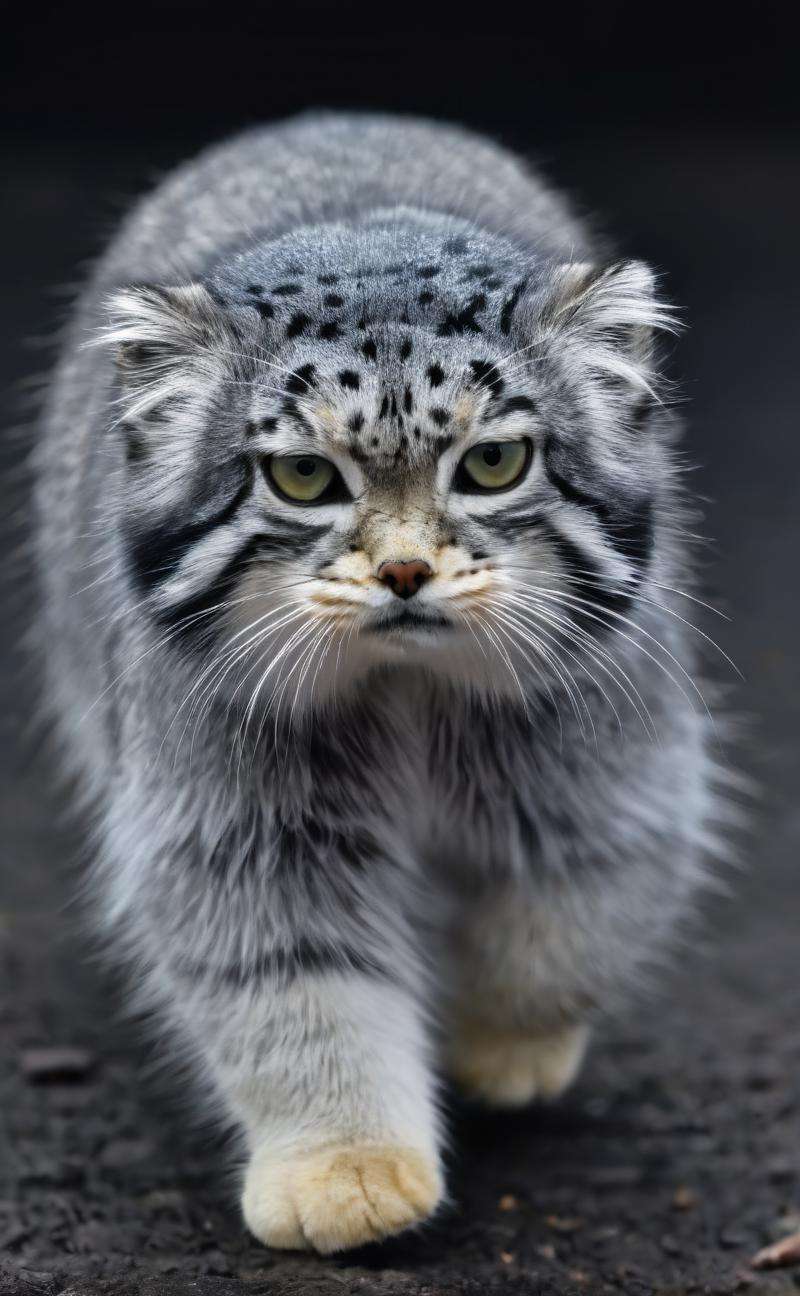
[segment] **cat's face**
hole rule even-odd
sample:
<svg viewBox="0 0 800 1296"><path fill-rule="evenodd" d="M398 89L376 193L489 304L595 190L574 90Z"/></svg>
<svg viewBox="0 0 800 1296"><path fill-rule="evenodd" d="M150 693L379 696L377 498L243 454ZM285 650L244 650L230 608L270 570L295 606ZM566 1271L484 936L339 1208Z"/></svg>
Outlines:
<svg viewBox="0 0 800 1296"><path fill-rule="evenodd" d="M251 444L258 463L266 510L288 526L308 529L307 580L301 591L310 616L319 618L331 637L344 633L366 661L463 653L465 640L475 650L476 619L498 587L514 546L509 540L508 520L530 512L541 467L535 401L525 391L524 374L502 379L504 356L486 345L456 346L409 327L372 328L368 348L370 359L317 356L315 364L300 347L286 381L292 396L265 392L252 416Z"/></svg>
<svg viewBox="0 0 800 1296"><path fill-rule="evenodd" d="M254 283L234 306L199 285L176 290L136 290L117 296L115 329L127 391L127 503L123 529L139 594L178 650L194 652L208 688L235 693L253 710L330 695L375 667L404 662L493 693L545 687L588 649L609 616L620 616L651 563L658 459L646 430L649 327L663 323L646 269L630 262L601 274L585 266L551 267L530 285L496 276L497 300L452 274L443 288L441 266L436 272L441 310L421 319L435 294L415 288L417 309L364 309L364 291L349 313L341 275L316 274L324 312L319 319L298 308L300 269L268 294Z"/></svg>

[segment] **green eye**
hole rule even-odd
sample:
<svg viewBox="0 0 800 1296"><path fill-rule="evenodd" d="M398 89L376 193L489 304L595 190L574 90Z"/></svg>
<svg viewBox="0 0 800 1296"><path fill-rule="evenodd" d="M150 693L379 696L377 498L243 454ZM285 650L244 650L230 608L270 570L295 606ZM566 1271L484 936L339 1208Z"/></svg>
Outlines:
<svg viewBox="0 0 800 1296"><path fill-rule="evenodd" d="M458 470L456 484L463 490L477 490L489 491L507 489L520 479L530 462L530 443L525 440L510 441L482 442L470 449L462 460Z"/></svg>
<svg viewBox="0 0 800 1296"><path fill-rule="evenodd" d="M327 460L316 455L288 455L271 457L268 465L270 477L280 493L291 500L300 503L310 503L318 501L328 490L337 475L335 467Z"/></svg>

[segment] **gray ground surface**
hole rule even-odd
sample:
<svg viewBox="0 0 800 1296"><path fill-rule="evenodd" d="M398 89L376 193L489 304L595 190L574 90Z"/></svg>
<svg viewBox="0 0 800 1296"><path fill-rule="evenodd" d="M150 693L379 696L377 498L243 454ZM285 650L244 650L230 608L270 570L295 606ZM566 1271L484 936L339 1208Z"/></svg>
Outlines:
<svg viewBox="0 0 800 1296"><path fill-rule="evenodd" d="M191 1128L187 1082L156 1083L148 1038L122 1025L116 990L88 957L88 943L65 905L71 870L83 851L79 837L57 828L50 770L22 741L33 698L17 643L28 600L16 580L2 622L0 872L0 1293L295 1294L569 1293L780 1292L800 1289L800 1268L755 1274L746 1263L759 1246L800 1226L800 908L796 739L800 707L797 651L798 386L796 353L798 147L707 138L571 142L554 159L550 170L603 210L629 249L670 269L669 291L687 306L691 331L676 353L676 367L685 379L698 488L713 497L705 530L714 539L708 589L736 618L709 626L748 678L737 699L752 718L736 759L764 788L734 898L711 904L703 944L682 955L661 997L597 1042L579 1086L558 1107L502 1118L452 1107L451 1208L420 1234L330 1262L269 1253L247 1238L231 1205L228 1152L220 1136ZM93 249L108 197L134 192L152 158L99 148L93 154L19 152L1 159L13 183L13 237L4 230L2 366L9 381L42 365L19 341L48 327L59 303L47 290L73 276L75 262ZM2 445L7 515L24 502L15 441ZM30 1051L59 1046L82 1051L64 1058Z"/></svg>

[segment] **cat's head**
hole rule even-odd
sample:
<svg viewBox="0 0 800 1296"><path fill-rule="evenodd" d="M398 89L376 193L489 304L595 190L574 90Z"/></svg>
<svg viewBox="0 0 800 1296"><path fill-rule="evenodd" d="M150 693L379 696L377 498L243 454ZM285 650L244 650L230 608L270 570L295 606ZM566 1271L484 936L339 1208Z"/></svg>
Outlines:
<svg viewBox="0 0 800 1296"><path fill-rule="evenodd" d="M259 707L325 695L376 666L408 662L490 692L551 686L567 660L585 656L613 616L622 616L653 565L659 491L667 487L663 448L648 426L654 406L652 331L670 326L670 315L654 298L653 275L641 262L604 266L527 258L501 241L465 231L408 228L378 218L357 232L339 227L310 231L230 257L203 281L176 287L129 287L114 294L105 340L117 348L126 465L119 505L131 579L143 612L163 628L167 649L195 655L211 686Z"/></svg>

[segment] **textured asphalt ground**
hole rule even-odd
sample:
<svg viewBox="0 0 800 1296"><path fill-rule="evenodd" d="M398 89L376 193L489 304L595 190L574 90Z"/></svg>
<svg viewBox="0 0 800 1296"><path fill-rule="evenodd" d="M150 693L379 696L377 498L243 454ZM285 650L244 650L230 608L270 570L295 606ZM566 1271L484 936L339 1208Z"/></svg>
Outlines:
<svg viewBox="0 0 800 1296"><path fill-rule="evenodd" d="M800 1290L800 1267L756 1272L748 1264L757 1249L800 1228L800 909L797 733L800 719L797 583L800 445L797 424L798 149L796 141L661 137L570 141L546 162L551 173L603 213L624 247L668 270L667 291L685 307L689 331L672 358L688 399L689 445L697 489L709 499L704 533L714 542L702 552L710 598L734 618L706 625L745 674L733 700L748 719L731 757L761 785L733 894L709 904L702 938L679 958L659 997L597 1041L579 1085L558 1106L513 1116L487 1116L452 1105L451 1206L432 1228L334 1261L267 1253L243 1233L233 1202L224 1137L193 1126L187 1081L157 1079L148 1036L123 1024L116 987L97 967L66 899L85 848L80 832L59 827L52 768L26 741L34 690L19 637L31 599L7 545L8 595L0 625L0 1293L236 1296L365 1296L506 1293L773 1293ZM76 264L96 248L116 209L146 181L153 162L181 156L178 144L127 152L98 144L93 148L6 151L1 161L12 197L2 240L0 359L4 388L41 369L49 353L24 342L50 330L63 301L52 289L74 278ZM26 504L19 444L9 433L2 444L5 517Z"/></svg>

